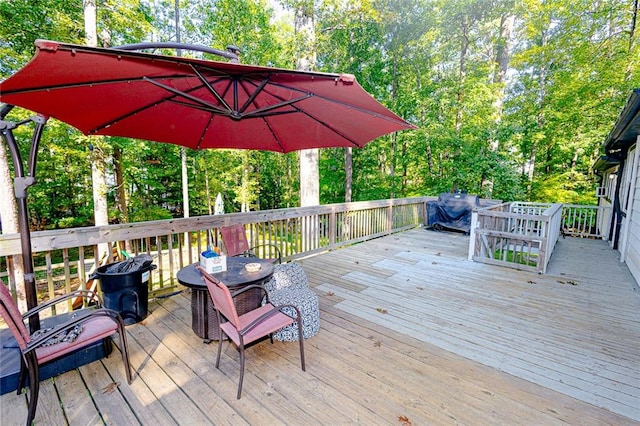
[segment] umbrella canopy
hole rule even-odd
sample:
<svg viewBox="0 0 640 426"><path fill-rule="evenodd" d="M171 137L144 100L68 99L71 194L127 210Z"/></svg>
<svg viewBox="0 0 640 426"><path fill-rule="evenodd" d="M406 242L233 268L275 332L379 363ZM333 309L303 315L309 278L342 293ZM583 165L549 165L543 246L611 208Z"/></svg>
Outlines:
<svg viewBox="0 0 640 426"><path fill-rule="evenodd" d="M312 148L333 147L359 147L384 134L415 127L400 118L375 100L349 75L298 71L135 52L124 49L95 48L38 39L36 55L26 66L0 84L0 132L11 150L15 174L14 184L18 208L27 300L29 309L37 305L26 200L28 187L33 184L38 146L46 120L36 116L18 123L10 123L4 119L15 105L48 117L54 117L75 127L88 135L110 135L177 144L195 149L218 148L253 149L283 152ZM28 163L30 169L26 172L12 129L31 120L36 122ZM32 330L39 328L38 316L31 316L30 323Z"/></svg>
<svg viewBox="0 0 640 426"><path fill-rule="evenodd" d="M22 69L0 84L0 101L56 118L77 128L87 135L111 135L178 144L195 149L218 148L254 149L284 152L310 148L335 147L360 147L381 135L414 127L380 104L360 86L352 75L308 72L127 51L113 48L96 48L50 41L37 40L37 55Z"/></svg>

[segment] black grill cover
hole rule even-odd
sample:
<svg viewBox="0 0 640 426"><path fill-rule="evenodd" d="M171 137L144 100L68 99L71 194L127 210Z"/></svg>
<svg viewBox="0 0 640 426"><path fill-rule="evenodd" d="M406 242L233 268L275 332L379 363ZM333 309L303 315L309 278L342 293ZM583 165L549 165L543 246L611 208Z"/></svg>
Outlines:
<svg viewBox="0 0 640 426"><path fill-rule="evenodd" d="M479 196L475 195L456 193L441 193L437 201L429 201L426 203L428 219L428 227L435 230L444 230L470 233L471 218L473 208L480 206Z"/></svg>

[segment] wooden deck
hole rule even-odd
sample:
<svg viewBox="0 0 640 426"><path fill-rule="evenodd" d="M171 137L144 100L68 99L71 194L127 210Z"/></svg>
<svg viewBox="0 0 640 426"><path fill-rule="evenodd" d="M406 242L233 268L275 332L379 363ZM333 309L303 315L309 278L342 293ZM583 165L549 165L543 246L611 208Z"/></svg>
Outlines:
<svg viewBox="0 0 640 426"><path fill-rule="evenodd" d="M235 400L238 373L237 352L225 344L220 371L214 367L217 346L205 344L191 332L190 299L186 293L150 302L150 315L143 323L127 327L135 371L134 383L127 386L119 353L43 383L36 424L51 425L112 424L116 425L223 424L382 424L386 425L477 424L640 424L640 291L627 270L603 241L572 239L560 240L546 276L466 261L468 236L415 229L300 261L321 301L321 333L306 341L307 372L300 371L297 344L263 342L248 351L243 399ZM26 416L26 398L13 393L0 397L0 425L22 425Z"/></svg>

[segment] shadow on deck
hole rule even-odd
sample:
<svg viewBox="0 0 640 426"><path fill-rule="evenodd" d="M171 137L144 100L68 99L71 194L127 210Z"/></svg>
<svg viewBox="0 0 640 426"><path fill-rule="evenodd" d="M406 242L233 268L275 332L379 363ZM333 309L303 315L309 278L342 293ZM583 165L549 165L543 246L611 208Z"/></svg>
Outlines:
<svg viewBox="0 0 640 426"><path fill-rule="evenodd" d="M118 355L86 366L43 383L36 423L80 425L98 423L158 425L171 424L399 424L637 424L640 420L640 373L637 367L640 356L640 293L626 268L620 268L620 276L613 276L609 249L602 241L562 239L546 276L466 261L468 236L416 229L301 260L312 287L320 297L321 333L306 341L307 372L300 371L296 343L262 343L248 351L243 399L235 400L238 353L225 345L220 371L214 368L216 346L203 344L191 331L190 299L186 293L150 303L151 315L142 323L128 327L135 377L132 386L127 385ZM1 396L1 424L22 424L26 416L25 396ZM579 250L576 260L565 260L565 254Z"/></svg>

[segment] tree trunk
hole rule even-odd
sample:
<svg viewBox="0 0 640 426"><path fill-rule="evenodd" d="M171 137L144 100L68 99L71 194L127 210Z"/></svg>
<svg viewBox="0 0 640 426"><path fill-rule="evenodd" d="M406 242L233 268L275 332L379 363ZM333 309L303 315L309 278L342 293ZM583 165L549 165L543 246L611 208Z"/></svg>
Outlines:
<svg viewBox="0 0 640 426"><path fill-rule="evenodd" d="M537 150L540 139L538 135L543 134L545 121L544 110L546 99L546 87L547 63L544 52L547 46L547 30L543 29L541 33L541 40L542 56L540 59L538 81L538 90L537 97L538 101L536 123L537 134L533 136L531 150L528 167L528 186L527 190L530 198L535 174Z"/></svg>
<svg viewBox="0 0 640 426"><path fill-rule="evenodd" d="M629 32L629 40L627 53L630 54L633 52L634 46L636 42L636 34L637 20L639 8L639 0L634 0L632 3L633 10L631 12L631 22ZM630 66L628 68L626 72L625 78L626 82L630 80L634 69L632 65L636 61L629 61Z"/></svg>
<svg viewBox="0 0 640 426"><path fill-rule="evenodd" d="M391 136L391 154L390 174L391 182L390 195L389 193L390 198L394 198L396 191L396 179L397 153L398 149L397 144L397 133L393 133ZM398 96L398 81L397 62L396 58L392 58L392 91L391 95L392 103L396 104Z"/></svg>
<svg viewBox="0 0 640 426"><path fill-rule="evenodd" d="M88 46L97 47L97 25L96 0L83 0L84 14L85 41Z"/></svg>
<svg viewBox="0 0 640 426"><path fill-rule="evenodd" d="M14 186L12 181L6 147L2 140L0 140L0 199L8 201L0 203L0 212L1 234L20 233L19 226L17 205L13 190ZM7 269L10 288L16 292L17 300L20 309L23 313L27 310L26 297L24 285L24 272L22 259L22 255L16 255L8 259L11 265L7 265ZM13 275L11 272L11 267L13 270Z"/></svg>
<svg viewBox="0 0 640 426"><path fill-rule="evenodd" d="M205 189L207 202L208 214L211 215L213 214L212 208L212 204L210 192L210 188L208 170L209 168L205 166L204 170L205 180Z"/></svg>
<svg viewBox="0 0 640 426"><path fill-rule="evenodd" d="M297 39L301 40L301 46L304 49L299 49L297 53L297 69L302 70L310 70L314 67L315 61L315 34L312 2L309 5L302 1L295 12L295 19L294 26ZM300 202L301 206L310 206L319 205L319 153L318 149L305 150L300 152Z"/></svg>
<svg viewBox="0 0 640 426"><path fill-rule="evenodd" d="M307 149L300 152L300 207L319 205L319 169L318 165L319 157L319 149ZM303 221L302 226L302 236L305 249L310 250L317 248L319 244L319 218L316 216L307 221Z"/></svg>
<svg viewBox="0 0 640 426"><path fill-rule="evenodd" d="M577 161L579 157L579 148L576 147L574 150L574 154L572 158L570 166L571 170L574 170L577 164Z"/></svg>
<svg viewBox="0 0 640 426"><path fill-rule="evenodd" d="M250 158L250 151L244 151L241 153L242 161L242 179L240 187L239 200L241 207L241 212L246 212L250 211L252 203L256 200L257 196L255 189L256 185L253 181L252 174L252 168Z"/></svg>
<svg viewBox="0 0 640 426"><path fill-rule="evenodd" d="M537 144L534 140L534 142L531 149L527 170L527 176L529 184L528 185L529 194L532 188L532 185L534 177L534 170L536 161L537 149Z"/></svg>
<svg viewBox="0 0 640 426"><path fill-rule="evenodd" d="M639 8L639 0L634 0L632 4L633 8L631 12L631 22L629 30L629 34L628 53L632 53L635 42L636 34L637 20Z"/></svg>
<svg viewBox="0 0 640 426"><path fill-rule="evenodd" d="M502 15L500 21L499 35L495 45L495 60L494 83L498 90L494 104L494 109L496 116L494 129L494 133L489 140L489 151L494 153L499 151L499 140L495 132L499 127L502 120L503 108L505 96L505 81L510 59L510 49L509 42L514 25L515 17L511 15ZM484 190L486 197L491 198L493 195L493 189L494 185L493 176L485 175L480 185Z"/></svg>
<svg viewBox="0 0 640 426"><path fill-rule="evenodd" d="M92 181L94 208L94 226L108 225L107 198L106 200L107 188L105 169L104 153L100 146L101 138L96 137L91 139L96 143L92 143ZM83 4L84 8L84 17L85 41L88 46L97 47L96 0L84 0ZM108 248L107 244L99 244L98 247L97 259L101 259L103 254L107 252Z"/></svg>
<svg viewBox="0 0 640 426"><path fill-rule="evenodd" d="M395 192L395 179L396 175L395 170L396 166L397 138L395 133L391 135L391 144L390 163L389 176L391 181L391 185L390 189L389 198L394 198Z"/></svg>
<svg viewBox="0 0 640 426"><path fill-rule="evenodd" d="M119 146L115 146L113 153L113 162L116 185L115 201L118 212L118 219L119 223L129 223L128 204L127 193L125 187L122 159L123 149ZM125 240L125 248L128 252L132 252L131 240Z"/></svg>
<svg viewBox="0 0 640 426"><path fill-rule="evenodd" d="M514 15L501 15L499 34L496 44L496 54L495 58L496 66L494 74L494 83L499 84L504 84L506 79L506 73L507 73L510 60L510 47L509 42L513 30L515 19ZM505 90L502 86L500 92L501 96L497 97L497 102L500 102L500 106L502 106Z"/></svg>
<svg viewBox="0 0 640 426"><path fill-rule="evenodd" d="M313 69L316 57L315 48L315 34L313 12L313 2L298 2L297 8L294 12L295 16L294 29L296 39L300 41L300 47L297 51L296 65L297 69L308 71ZM311 206L319 204L319 153L317 149L302 150L299 157L300 163L300 202L301 206Z"/></svg>
<svg viewBox="0 0 640 426"><path fill-rule="evenodd" d="M302 207L307 206L314 206L319 205L319 174L318 163L319 149L309 149L307 150L300 151L300 203Z"/></svg>
<svg viewBox="0 0 640 426"><path fill-rule="evenodd" d="M464 97L465 93L464 89L466 78L466 63L469 44L469 33L470 27L469 18L465 13L461 18L461 40L460 49L459 72L459 84L457 96L457 107L455 121L455 129L456 135L459 135L463 120L463 111Z"/></svg>
<svg viewBox="0 0 640 426"><path fill-rule="evenodd" d="M116 204L119 214L119 223L129 223L128 206L128 201L126 198L126 194L123 169L122 158L123 151L121 147L115 145L113 155L114 171L117 189L116 194Z"/></svg>
<svg viewBox="0 0 640 426"><path fill-rule="evenodd" d="M351 147L347 147L345 150L345 202L352 202L352 191L353 169L353 151Z"/></svg>
<svg viewBox="0 0 640 426"><path fill-rule="evenodd" d="M298 42L300 47L297 51L297 70L310 70L314 68L316 57L313 1L299 2L294 11L295 20L294 24L295 38ZM301 151L299 156L300 172L300 206L315 206L320 204L319 189L319 149L310 149ZM306 249L312 249L318 246L319 239L319 224L317 220L303 223L303 236Z"/></svg>
<svg viewBox="0 0 640 426"><path fill-rule="evenodd" d="M183 209L183 217L187 218L190 217L189 198L188 178L187 155L185 147L181 147L181 171L182 187Z"/></svg>
<svg viewBox="0 0 640 426"><path fill-rule="evenodd" d="M95 226L106 225L108 224L107 204L106 196L107 192L104 152L99 146L94 145L92 151L92 171L93 193L94 208Z"/></svg>
<svg viewBox="0 0 640 426"><path fill-rule="evenodd" d="M402 171L401 195L401 196L405 196L406 192L406 188L408 183L408 172L407 161L406 161L408 153L408 149L407 144L404 139L401 145Z"/></svg>

